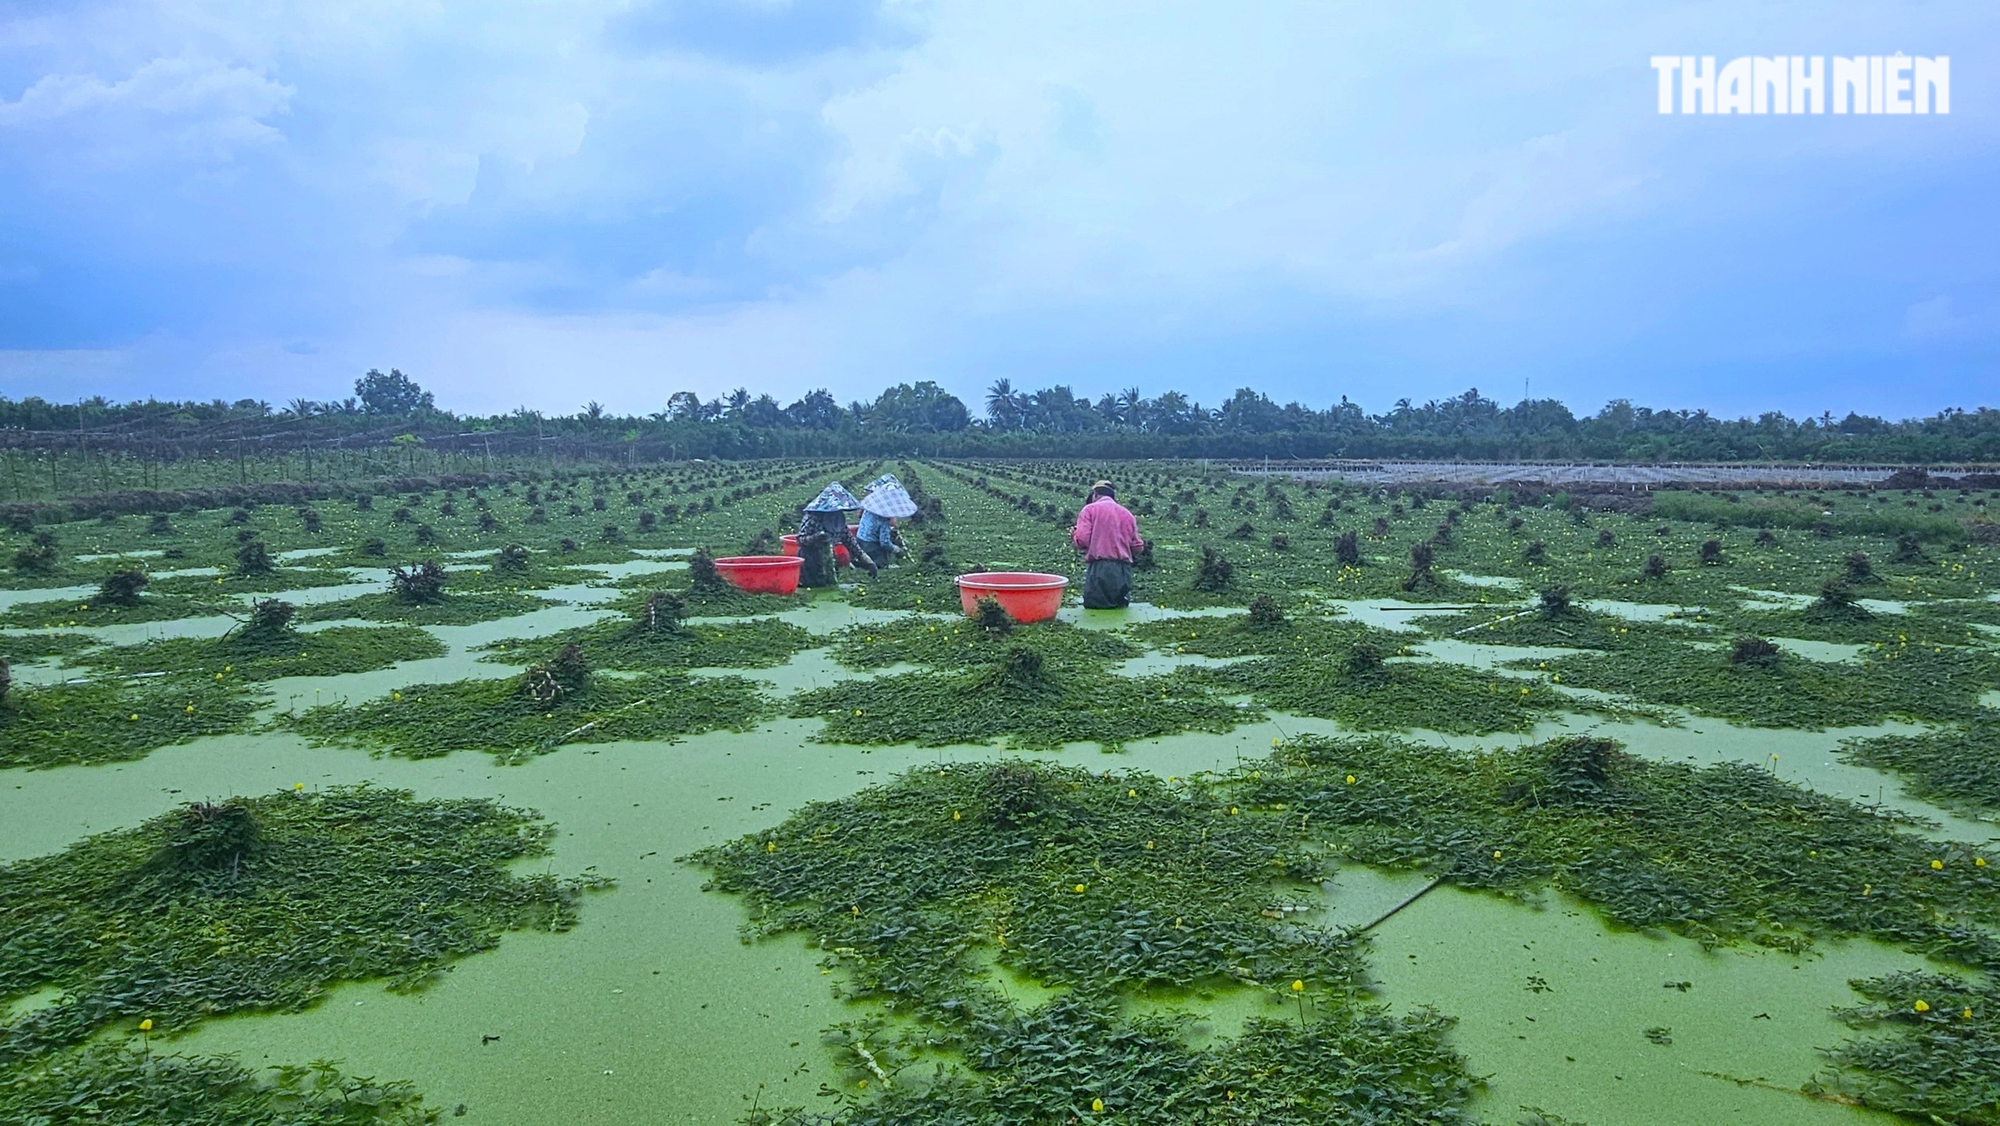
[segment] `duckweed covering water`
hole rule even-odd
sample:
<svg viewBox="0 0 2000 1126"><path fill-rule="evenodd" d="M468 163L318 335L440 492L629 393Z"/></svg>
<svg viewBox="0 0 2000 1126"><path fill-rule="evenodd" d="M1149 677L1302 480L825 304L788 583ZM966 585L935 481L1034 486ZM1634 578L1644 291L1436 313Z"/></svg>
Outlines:
<svg viewBox="0 0 2000 1126"><path fill-rule="evenodd" d="M795 1108L754 1115L752 1120L886 1124L1071 1121L1104 1114L1143 1124L1212 1121L1399 1123L1459 1123L1473 1082L1443 1039L1449 1022L1426 1011L1401 1019L1359 1003L1361 961L1349 935L1291 921L1276 907L1327 875L1324 863L1277 818L1239 816L1221 797L1152 777L1006 762L930 767L844 800L811 804L774 829L701 852L691 859L714 870L713 888L745 895L751 939L794 930L808 933L848 972L850 993L914 1015L919 1026L898 1038L869 1023L836 1029L833 1039L853 1055L852 1084L824 1117ZM1174 1017L1124 1017L1124 999L1141 990L1233 981L1274 986L1296 1001L1298 1019L1253 1019L1242 1036L1201 1049L1190 1048ZM1061 990L1056 1000L1024 1010L990 980L981 960L989 955L1002 967Z"/></svg>

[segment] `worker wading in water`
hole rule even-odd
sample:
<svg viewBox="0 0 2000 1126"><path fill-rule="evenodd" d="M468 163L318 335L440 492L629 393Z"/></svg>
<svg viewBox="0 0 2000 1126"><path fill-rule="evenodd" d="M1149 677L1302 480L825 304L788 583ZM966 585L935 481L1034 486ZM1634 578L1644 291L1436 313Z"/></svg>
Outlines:
<svg viewBox="0 0 2000 1126"><path fill-rule="evenodd" d="M800 585L814 588L835 586L834 544L845 544L852 564L865 568L872 578L879 572L876 563L863 549L846 522L846 512L861 509L861 503L837 480L829 485L804 509L798 532L798 545L801 558Z"/></svg>
<svg viewBox="0 0 2000 1126"><path fill-rule="evenodd" d="M1099 481L1091 488L1091 501L1080 510L1072 537L1074 546L1083 553L1087 564L1082 605L1087 609L1123 608L1130 603L1134 554L1142 548L1143 541L1138 534L1134 515L1116 501L1114 488L1109 481Z"/></svg>

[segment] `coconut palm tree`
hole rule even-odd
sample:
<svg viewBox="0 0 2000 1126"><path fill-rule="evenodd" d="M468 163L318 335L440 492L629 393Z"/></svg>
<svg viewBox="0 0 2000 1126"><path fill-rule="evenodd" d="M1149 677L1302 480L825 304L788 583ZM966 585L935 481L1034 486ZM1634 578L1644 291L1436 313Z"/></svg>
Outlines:
<svg viewBox="0 0 2000 1126"><path fill-rule="evenodd" d="M999 378L988 389L985 401L986 410L990 425L997 429L1013 429L1020 427L1022 416L1021 396L1012 389L1010 379Z"/></svg>

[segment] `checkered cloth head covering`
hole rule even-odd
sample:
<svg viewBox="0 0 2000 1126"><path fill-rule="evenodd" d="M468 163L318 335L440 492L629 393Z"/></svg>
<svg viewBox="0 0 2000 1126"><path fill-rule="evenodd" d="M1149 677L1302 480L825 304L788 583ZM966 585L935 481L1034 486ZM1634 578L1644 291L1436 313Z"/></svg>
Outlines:
<svg viewBox="0 0 2000 1126"><path fill-rule="evenodd" d="M860 502L862 509L878 516L890 518L903 518L915 515L919 508L901 484L892 483L876 489Z"/></svg>

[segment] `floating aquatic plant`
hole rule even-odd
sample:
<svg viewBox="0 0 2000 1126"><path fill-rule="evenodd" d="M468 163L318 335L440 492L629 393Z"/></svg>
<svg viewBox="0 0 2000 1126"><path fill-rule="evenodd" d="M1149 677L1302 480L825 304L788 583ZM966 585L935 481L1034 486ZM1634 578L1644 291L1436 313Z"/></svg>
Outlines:
<svg viewBox="0 0 2000 1126"><path fill-rule="evenodd" d="M559 693L538 692L523 680L473 680L408 686L384 698L349 706L325 705L277 718L278 723L318 743L363 746L406 757L424 758L465 750L486 751L508 762L519 762L570 743L598 743L623 740L666 741L709 730L748 730L769 711L768 703L749 682L733 677L694 677L666 672L627 677L587 674L581 680L560 669L545 669Z"/></svg>
<svg viewBox="0 0 2000 1126"><path fill-rule="evenodd" d="M850 798L811 804L774 829L702 851L690 859L714 871L713 889L744 895L750 937L805 931L847 972L850 993L911 1013L921 1025L903 1046L880 1027L836 1030L834 1043L852 1053L856 1079L826 1119L798 1107L770 1112L755 1121L905 1124L1061 1121L1099 1115L1157 1123L1236 1120L1283 1123L1459 1123L1473 1082L1444 1040L1450 1022L1424 1010L1401 1018L1358 1002L1363 975L1354 938L1276 909L1327 873L1284 818L1244 817L1223 797L1140 773L1096 773L1050 765L1004 762L927 767ZM1123 1018L1120 997L1146 989L1232 982L1300 991L1299 1020L1254 1018L1239 1037L1192 1050L1172 1017ZM1065 993L1037 1009L1018 1008L988 977L987 960ZM942 1050L961 1063L926 1074L907 1061Z"/></svg>
<svg viewBox="0 0 2000 1126"><path fill-rule="evenodd" d="M205 676L180 675L139 679L107 678L42 687L15 687L0 704L0 768L41 767L138 759L157 748L243 728L251 717L256 703L239 680L224 682Z"/></svg>
<svg viewBox="0 0 2000 1126"><path fill-rule="evenodd" d="M564 930L574 923L580 892L605 881L513 875L508 866L520 858L545 854L553 830L533 815L482 799L416 800L409 792L361 787L314 793L292 792L185 807L135 827L90 837L62 852L0 867L0 995L9 998L44 989L60 990L60 1000L0 1024L0 1065L12 1065L49 1049L78 1043L100 1029L147 1019L154 1035L178 1033L211 1016L230 1012L304 1009L335 982L384 978L397 989L418 989L459 957L493 947L504 930Z"/></svg>
<svg viewBox="0 0 2000 1126"><path fill-rule="evenodd" d="M1670 929L1711 945L1742 941L1800 951L1821 937L1867 936L1973 967L2000 967L2000 885L1977 847L1917 837L1891 816L1797 787L1749 765L1695 766L1637 758L1607 740L1578 736L1519 748L1470 754L1392 739L1306 738L1285 745L1269 763L1246 765L1245 805L1265 810L1279 804L1334 835L1346 855L1369 864L1427 869L1461 886L1518 894L1548 882L1589 902L1620 926Z"/></svg>

